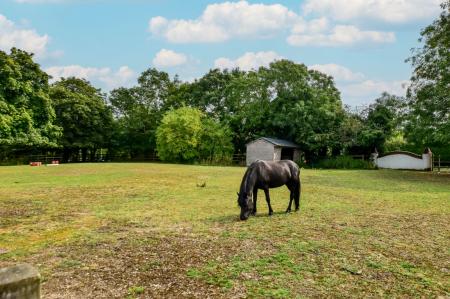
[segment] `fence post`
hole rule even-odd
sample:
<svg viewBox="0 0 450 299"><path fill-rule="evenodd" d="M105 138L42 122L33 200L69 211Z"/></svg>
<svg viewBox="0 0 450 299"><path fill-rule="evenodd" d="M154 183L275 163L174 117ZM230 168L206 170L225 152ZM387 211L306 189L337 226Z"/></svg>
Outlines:
<svg viewBox="0 0 450 299"><path fill-rule="evenodd" d="M14 266L0 269L0 299L20 298L27 299L40 299L40 275L36 269L30 265L26 264L22 264Z"/></svg>
<svg viewBox="0 0 450 299"><path fill-rule="evenodd" d="M440 153L438 156L438 174L440 174L441 165L439 164L441 164L440 161Z"/></svg>

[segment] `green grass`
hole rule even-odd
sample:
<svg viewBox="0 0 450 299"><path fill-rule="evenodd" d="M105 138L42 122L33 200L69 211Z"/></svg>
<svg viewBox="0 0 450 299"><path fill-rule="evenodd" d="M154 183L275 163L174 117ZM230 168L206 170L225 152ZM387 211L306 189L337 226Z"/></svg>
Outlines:
<svg viewBox="0 0 450 299"><path fill-rule="evenodd" d="M44 297L118 297L141 298L166 296L189 297L269 297L276 298L341 297L433 297L450 295L450 176L418 172L375 170L301 170L302 185L301 212L287 215L283 213L288 203L288 192L286 188L270 190L275 214L269 218L263 192L259 194L258 215L245 222L238 221L239 209L235 198L245 168L150 164L112 164L77 164L46 167L13 166L0 168L0 267L22 262L32 263L38 267L44 279L42 290ZM197 187L205 181L206 187Z"/></svg>

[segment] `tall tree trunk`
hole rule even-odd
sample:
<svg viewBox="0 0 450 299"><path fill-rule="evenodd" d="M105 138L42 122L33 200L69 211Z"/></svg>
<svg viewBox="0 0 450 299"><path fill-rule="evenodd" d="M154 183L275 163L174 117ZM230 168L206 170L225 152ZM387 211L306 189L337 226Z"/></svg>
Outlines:
<svg viewBox="0 0 450 299"><path fill-rule="evenodd" d="M71 156L71 150L69 148L65 147L63 149L63 155L62 159L64 163L70 162L69 161L69 160Z"/></svg>
<svg viewBox="0 0 450 299"><path fill-rule="evenodd" d="M97 149L96 148L92 148L91 150L90 148L90 162L94 162L97 161L96 156Z"/></svg>
<svg viewBox="0 0 450 299"><path fill-rule="evenodd" d="M87 154L87 148L82 148L81 152L82 154L82 162L86 162Z"/></svg>

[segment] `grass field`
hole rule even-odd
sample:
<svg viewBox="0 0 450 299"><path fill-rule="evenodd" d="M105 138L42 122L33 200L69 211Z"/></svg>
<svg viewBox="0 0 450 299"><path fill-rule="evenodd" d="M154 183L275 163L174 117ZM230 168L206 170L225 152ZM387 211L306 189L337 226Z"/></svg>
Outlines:
<svg viewBox="0 0 450 299"><path fill-rule="evenodd" d="M300 213L283 214L288 202L287 188L271 190L275 215L268 217L266 204L261 193L258 203L258 215L245 222L238 221L237 192L245 168L149 164L73 164L56 167L0 167L0 267L25 262L37 265L43 277L43 298L137 298L160 297L280 297L297 298L320 297L427 297L450 296L450 176L416 172L386 171L302 170L301 177L303 186ZM205 181L206 188L196 187Z"/></svg>

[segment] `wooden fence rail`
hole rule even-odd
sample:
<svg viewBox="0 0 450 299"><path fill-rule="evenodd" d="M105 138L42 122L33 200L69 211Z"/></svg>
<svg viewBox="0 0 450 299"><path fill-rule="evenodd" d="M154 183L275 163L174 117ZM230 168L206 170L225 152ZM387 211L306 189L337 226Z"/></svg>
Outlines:
<svg viewBox="0 0 450 299"><path fill-rule="evenodd" d="M433 164L433 170L437 171L438 173L443 172L450 172L450 161L445 161L441 160L440 155L438 157L434 159Z"/></svg>
<svg viewBox="0 0 450 299"><path fill-rule="evenodd" d="M160 162L161 160L156 153L155 153L142 157L130 157L118 155L103 155L97 154L92 160L90 156L85 162ZM246 160L246 154L234 154L234 155L226 157L222 159L210 160L206 160L200 162L203 164L230 165L236 165L245 166ZM64 162L62 156L40 155L29 155L28 158L28 162L42 162L42 164L50 164L54 161ZM66 161L66 163L74 163L83 162L80 158L79 160L74 160Z"/></svg>

